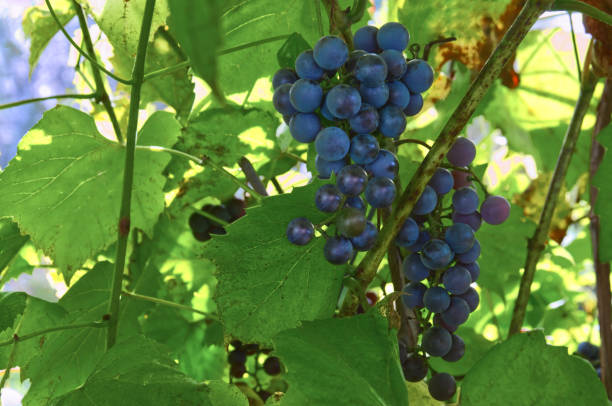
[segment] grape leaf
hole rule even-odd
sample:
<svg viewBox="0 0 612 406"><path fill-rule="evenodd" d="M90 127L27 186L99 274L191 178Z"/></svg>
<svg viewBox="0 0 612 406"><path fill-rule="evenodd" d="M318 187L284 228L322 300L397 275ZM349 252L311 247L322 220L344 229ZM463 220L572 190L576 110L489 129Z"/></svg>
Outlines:
<svg viewBox="0 0 612 406"><path fill-rule="evenodd" d="M277 60L280 68L289 68L294 69L295 61L298 56L302 52L313 48L299 33L293 33L282 45L277 52Z"/></svg>
<svg viewBox="0 0 612 406"><path fill-rule="evenodd" d="M338 400L342 399L342 404L391 406L407 405L408 395L397 352L398 348L396 331L389 328L388 320L373 311L369 313L348 318L338 318L308 322L304 322L301 327L280 332L274 339L276 352L288 371L286 378L289 388L283 399L282 404L287 406L312 404L321 405L338 405Z"/></svg>
<svg viewBox="0 0 612 406"><path fill-rule="evenodd" d="M608 405L607 398L604 388L593 367L585 360L567 354L567 348L547 345L542 331L533 331L528 333L516 334L507 341L496 346L469 371L463 380L461 392L461 405L502 405L506 406L544 404Z"/></svg>
<svg viewBox="0 0 612 406"><path fill-rule="evenodd" d="M298 326L301 321L329 317L334 313L343 275L344 268L331 265L324 259L323 252L324 238L316 238L304 247L290 244L285 236L287 224L296 217L306 217L314 223L324 220L325 214L317 210L314 204L314 194L322 182L316 182L308 186L296 189L291 193L265 198L262 205L248 209L246 215L226 228L228 234L214 238L204 246L203 256L216 264L218 284L215 297L220 317L225 326L227 333L245 342L269 343L272 337L280 331Z"/></svg>
<svg viewBox="0 0 612 406"><path fill-rule="evenodd" d="M0 272L8 265L23 246L30 238L21 234L17 225L17 224L7 219L0 219Z"/></svg>
<svg viewBox="0 0 612 406"><path fill-rule="evenodd" d="M612 147L612 125L607 125L599 134L597 138L598 140L606 150L604 157L593 179L593 185L599 189L594 211L599 217L600 222L599 251L600 261L604 263L612 261L612 253L608 248L612 243L612 219L609 214L612 213L612 153L610 152Z"/></svg>
<svg viewBox="0 0 612 406"><path fill-rule="evenodd" d="M213 406L208 396L208 389L204 384L196 382L177 370L175 361L155 342L140 336L136 336L125 341L120 342L102 356L95 368L82 386L63 396L57 400L56 406L116 406L149 405L165 406L186 405Z"/></svg>
<svg viewBox="0 0 612 406"><path fill-rule="evenodd" d="M55 260L68 281L76 268L92 255L110 245L116 238L125 151L124 146L110 141L99 134L91 117L77 110L62 105L46 112L38 124L29 131L20 142L18 155L0 175L0 217L13 217L17 222L22 232L29 234L34 244ZM164 208L164 197L161 192L166 178L160 175L170 158L169 154L137 149L135 160L134 186L132 199L132 225L150 234L159 214ZM139 143L166 146L173 145L179 133L179 125L169 112L157 112L150 117L140 131Z"/></svg>
<svg viewBox="0 0 612 406"><path fill-rule="evenodd" d="M22 27L26 37L30 39L29 74L31 75L40 56L50 41L59 30L59 26L50 13L45 5L29 7L25 12L22 22ZM76 15L70 0L55 0L52 4L54 11L62 25L65 25Z"/></svg>
<svg viewBox="0 0 612 406"><path fill-rule="evenodd" d="M208 386L209 392L209 397L213 406L248 406L249 402L241 391L236 386L228 384L225 382L216 380L209 382Z"/></svg>
<svg viewBox="0 0 612 406"><path fill-rule="evenodd" d="M0 308L2 311L0 314L0 332L1 332L8 328L12 327L16 318L23 313L25 308L27 295L20 293L0 293Z"/></svg>
<svg viewBox="0 0 612 406"><path fill-rule="evenodd" d="M196 74L207 82L214 94L223 100L223 95L218 85L217 58L217 52L222 42L221 25L220 19L222 7L222 0L201 0L197 1L183 0L174 0L169 3L171 14L169 21L170 30L176 37L181 47L188 56L191 67Z"/></svg>

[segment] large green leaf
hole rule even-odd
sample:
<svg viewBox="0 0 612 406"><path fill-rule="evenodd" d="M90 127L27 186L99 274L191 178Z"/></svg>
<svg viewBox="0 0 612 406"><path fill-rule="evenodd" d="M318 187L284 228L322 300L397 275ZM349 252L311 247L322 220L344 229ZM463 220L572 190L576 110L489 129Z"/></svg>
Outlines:
<svg viewBox="0 0 612 406"><path fill-rule="evenodd" d="M0 176L0 217L11 217L17 221L22 232L29 234L34 244L51 257L69 279L73 271L92 255L110 245L116 238L125 154L124 146L110 141L99 134L91 117L77 110L63 106L59 106L45 113L40 122L30 130L20 142L17 156ZM132 225L150 234L157 219L164 206L164 198L162 191L165 179L161 174L170 159L169 154L145 150L137 150L135 160L134 186L132 200ZM139 144L171 146L178 137L179 126L169 112L158 112L151 116L140 131Z"/></svg>
<svg viewBox="0 0 612 406"><path fill-rule="evenodd" d="M235 386L222 381L211 381L208 385L209 393L209 397L213 406L248 406L249 402L241 391Z"/></svg>
<svg viewBox="0 0 612 406"><path fill-rule="evenodd" d="M170 30L176 37L179 43L189 59L191 67L196 74L207 82L215 94L222 97L222 93L218 87L217 53L222 41L222 31L220 18L223 4L221 0L174 0L169 3L171 14L169 21Z"/></svg>
<svg viewBox="0 0 612 406"><path fill-rule="evenodd" d="M285 236L287 224L296 217L306 217L315 223L324 219L325 214L317 210L314 204L314 194L322 182L316 182L308 186L296 189L291 193L266 198L262 205L247 210L247 215L226 228L229 235L213 238L204 248L204 256L216 263L218 284L215 299L227 333L246 342L256 342L269 343L272 337L280 331L298 326L301 321L330 317L334 313L345 267L332 266L324 259L323 252L324 238L316 238L304 247L290 244Z"/></svg>
<svg viewBox="0 0 612 406"><path fill-rule="evenodd" d="M59 26L53 18L45 5L29 7L25 13L23 18L22 25L26 37L30 39L30 54L29 58L30 74L31 74L40 56L50 41L59 30ZM76 15L70 0L56 0L52 2L53 9L62 25L65 25Z"/></svg>
<svg viewBox="0 0 612 406"><path fill-rule="evenodd" d="M26 297L28 296L23 293L0 293L0 308L2 311L0 314L0 332L4 331L4 330L13 326L16 318L23 313L26 305Z"/></svg>
<svg viewBox="0 0 612 406"><path fill-rule="evenodd" d="M461 396L461 405L502 405L506 406L543 405L608 405L606 392L593 367L583 359L568 355L566 347L556 347L547 345L542 331L534 331L529 333L517 334L505 342L496 346L469 371L462 383Z"/></svg>
<svg viewBox="0 0 612 406"><path fill-rule="evenodd" d="M612 212L612 153L610 152L612 147L612 125L609 125L599 133L598 140L606 149L604 157L596 174L593 179L593 185L599 189L598 196L595 205L595 212L599 217L600 221L599 250L600 262L605 263L612 260L612 253L609 248L612 244L612 219L610 215Z"/></svg>
<svg viewBox="0 0 612 406"><path fill-rule="evenodd" d="M7 219L0 219L0 272L7 266L27 241L30 238L21 234L17 225L17 224Z"/></svg>
<svg viewBox="0 0 612 406"><path fill-rule="evenodd" d="M57 400L56 406L128 406L141 405L174 406L178 405L193 406L213 406L208 396L208 389L204 384L196 382L177 370L175 361L156 343L143 337L138 336L118 343L109 351L103 355L86 381L83 385Z"/></svg>
<svg viewBox="0 0 612 406"><path fill-rule="evenodd" d="M322 406L343 404L356 405L405 406L408 402L408 396L402 371L398 360L396 331L391 329L387 320L375 312L348 318L339 318L306 322L300 327L280 332L274 339L276 352L288 369L287 378L289 388L281 403L286 406L314 404Z"/></svg>

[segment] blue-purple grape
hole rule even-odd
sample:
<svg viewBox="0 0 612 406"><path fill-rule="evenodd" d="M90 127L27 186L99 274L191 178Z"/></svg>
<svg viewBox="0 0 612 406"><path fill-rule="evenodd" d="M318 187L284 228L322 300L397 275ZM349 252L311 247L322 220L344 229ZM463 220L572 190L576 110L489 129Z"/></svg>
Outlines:
<svg viewBox="0 0 612 406"><path fill-rule="evenodd" d="M422 380L426 377L428 370L427 362L426 358L420 355L414 353L407 356L405 360L402 361L402 368L405 379L410 382L418 382Z"/></svg>
<svg viewBox="0 0 612 406"><path fill-rule="evenodd" d="M357 61L359 58L367 53L366 51L360 49L356 49L350 53L346 63L344 65L347 73L353 73L355 69Z"/></svg>
<svg viewBox="0 0 612 406"><path fill-rule="evenodd" d="M434 189L438 195L443 195L451 191L454 184L454 180L451 173L446 169L442 168L438 168L428 183L428 185Z"/></svg>
<svg viewBox="0 0 612 406"><path fill-rule="evenodd" d="M447 160L453 165L463 167L470 165L474 159L476 155L476 147L472 141L464 137L458 137L454 143L451 147L446 156Z"/></svg>
<svg viewBox="0 0 612 406"><path fill-rule="evenodd" d="M366 134L360 134L352 138L349 153L352 160L357 164L368 164L374 161L378 155L379 150L380 150L378 141L372 135Z"/></svg>
<svg viewBox="0 0 612 406"><path fill-rule="evenodd" d="M358 113L361 107L362 100L358 90L351 86L344 84L339 84L332 88L327 95L325 101L327 107L333 116L342 119L347 119Z"/></svg>
<svg viewBox="0 0 612 406"><path fill-rule="evenodd" d="M430 233L426 230L421 230L421 231L417 240L414 244L408 247L406 247L407 249L413 252L417 252L421 251L424 246L431 238Z"/></svg>
<svg viewBox="0 0 612 406"><path fill-rule="evenodd" d="M300 78L313 80L315 81L320 80L323 76L325 72L319 65L315 62L312 50L306 50L299 54L297 58L295 64L297 74Z"/></svg>
<svg viewBox="0 0 612 406"><path fill-rule="evenodd" d="M405 74L407 67L406 60L402 52L392 49L387 49L380 53L380 56L384 59L388 69L387 81L399 80Z"/></svg>
<svg viewBox="0 0 612 406"><path fill-rule="evenodd" d="M324 256L328 262L338 265L344 264L348 262L352 256L354 251L353 247L349 239L342 237L330 237L326 242L324 246Z"/></svg>
<svg viewBox="0 0 612 406"><path fill-rule="evenodd" d="M319 108L323 99L323 90L319 84L309 79L300 79L291 86L289 93L292 106L298 111L304 113L311 113Z"/></svg>
<svg viewBox="0 0 612 406"><path fill-rule="evenodd" d="M467 269L459 265L450 268L445 271L442 278L442 281L447 291L448 291L452 294L459 295L465 293L469 288L472 282L470 273Z"/></svg>
<svg viewBox="0 0 612 406"><path fill-rule="evenodd" d="M438 239L432 239L425 243L422 250L422 259L424 264L429 268L433 270L437 270L444 269L453 260L454 254L449 246L445 241Z"/></svg>
<svg viewBox="0 0 612 406"><path fill-rule="evenodd" d="M460 263L460 265L466 268L470 273L471 278L472 282L476 282L479 277L480 273L480 269L479 265L477 261L473 261L475 262L467 263Z"/></svg>
<svg viewBox="0 0 612 406"><path fill-rule="evenodd" d="M473 288L469 287L467 291L462 294L461 294L457 296L465 300L468 305L470 312L474 312L477 308L479 304L480 301L478 292Z"/></svg>
<svg viewBox="0 0 612 406"><path fill-rule="evenodd" d="M435 399L441 401L446 401L452 398L455 393L457 388L456 383L454 377L447 373L437 373L429 380L428 385L428 389L431 396Z"/></svg>
<svg viewBox="0 0 612 406"><path fill-rule="evenodd" d="M430 271L423 263L418 253L412 253L404 259L402 265L402 269L405 277L410 281L419 282L429 277Z"/></svg>
<svg viewBox="0 0 612 406"><path fill-rule="evenodd" d="M423 299L424 305L426 308L434 313L441 313L446 310L449 306L451 302L451 298L447 291L443 288L438 286L434 286L429 288L425 293Z"/></svg>
<svg viewBox="0 0 612 406"><path fill-rule="evenodd" d="M452 250L457 254L462 254L468 252L473 246L475 242L475 237L473 229L469 225L462 223L456 223L446 229L445 234L445 240Z"/></svg>
<svg viewBox="0 0 612 406"><path fill-rule="evenodd" d="M389 151L384 149L380 149L379 153L374 161L366 165L366 171L373 176L378 177L386 177L394 180L399 170L399 163L397 157L393 153Z"/></svg>
<svg viewBox="0 0 612 406"><path fill-rule="evenodd" d="M422 338L422 346L425 351L431 355L441 357L445 355L449 352L452 345L452 338L450 333L442 327L434 326L425 331Z"/></svg>
<svg viewBox="0 0 612 406"><path fill-rule="evenodd" d="M504 197L500 196L488 196L482 204L480 210L481 215L483 220L487 223L493 225L497 225L502 223L509 217L510 211L510 204Z"/></svg>
<svg viewBox="0 0 612 406"><path fill-rule="evenodd" d="M407 121L405 115L400 107L393 105L388 105L380 110L379 114L380 118L379 125L379 130L385 137L396 138L400 136L405 130Z"/></svg>
<svg viewBox="0 0 612 406"><path fill-rule="evenodd" d="M364 85L370 87L377 87L384 83L388 72L387 66L383 58L377 54L369 53L360 57L357 61L355 71L355 77Z"/></svg>
<svg viewBox="0 0 612 406"><path fill-rule="evenodd" d="M475 238L474 243L470 249L464 253L456 254L455 259L462 263L472 263L476 261L480 255L481 251L481 247L477 239Z"/></svg>
<svg viewBox="0 0 612 406"><path fill-rule="evenodd" d="M427 288L424 284L417 282L411 282L406 285L403 290L402 300L406 307L410 308L423 307L423 296Z"/></svg>
<svg viewBox="0 0 612 406"><path fill-rule="evenodd" d="M442 319L447 323L453 325L460 325L464 323L468 319L470 312L470 308L465 300L457 296L452 296L449 307L444 311L441 314Z"/></svg>
<svg viewBox="0 0 612 406"><path fill-rule="evenodd" d="M339 161L347 155L350 148L350 139L346 133L341 129L337 127L326 127L319 132L315 140L315 148L319 156L325 160L330 161Z"/></svg>
<svg viewBox="0 0 612 406"><path fill-rule="evenodd" d="M287 83L282 85L281 85L274 91L273 98L273 104L275 108L278 112L284 116L292 116L298 112L293 106L290 101L290 91L292 87L292 84Z"/></svg>
<svg viewBox="0 0 612 406"><path fill-rule="evenodd" d="M377 109L373 106L366 103L362 103L360 109L357 114L349 118L349 123L352 130L360 134L368 134L374 132L378 128L379 122L379 114Z"/></svg>
<svg viewBox="0 0 612 406"><path fill-rule="evenodd" d="M342 39L336 36L329 35L330 36L321 37L315 45L313 53L316 63L325 70L332 71L338 69L345 63L348 58L348 47Z"/></svg>
<svg viewBox="0 0 612 406"><path fill-rule="evenodd" d="M280 86L287 83L292 84L299 79L296 73L293 69L286 68L282 68L276 72L273 78L273 89L276 90Z"/></svg>
<svg viewBox="0 0 612 406"><path fill-rule="evenodd" d="M396 196L396 190L394 182L390 178L384 177L373 177L367 184L365 191L365 197L367 202L374 208L382 208L391 206Z"/></svg>
<svg viewBox="0 0 612 406"><path fill-rule="evenodd" d="M303 217L299 217L294 219L288 224L286 232L287 237L290 242L296 245L305 245L309 243L312 239L314 235L314 228L311 222L307 219Z"/></svg>
<svg viewBox="0 0 612 406"><path fill-rule="evenodd" d="M339 191L348 196L356 196L362 193L366 186L368 176L364 169L357 165L348 165L341 169L337 176L336 183Z"/></svg>
<svg viewBox="0 0 612 406"><path fill-rule="evenodd" d="M482 223L482 218L479 212L475 212L468 214L461 214L453 211L452 218L453 223L461 223L468 224L475 232L479 229Z"/></svg>
<svg viewBox="0 0 612 406"><path fill-rule="evenodd" d="M383 83L378 86L369 87L362 84L359 88L360 94L364 103L368 103L376 108L381 108L388 102L390 92L387 83Z"/></svg>
<svg viewBox="0 0 612 406"><path fill-rule="evenodd" d="M407 106L405 107L403 111L406 116L414 116L420 112L423 106L424 102L421 94L417 93L411 93L409 102Z"/></svg>
<svg viewBox="0 0 612 406"><path fill-rule="evenodd" d="M317 208L321 211L330 213L337 211L340 207L341 202L343 197L340 191L335 185L329 184L325 184L320 187L317 191L315 197L315 204Z"/></svg>
<svg viewBox="0 0 612 406"><path fill-rule="evenodd" d="M329 179L332 173L337 173L347 164L343 161L345 160L328 161L324 159L317 155L315 159L315 165L316 169L319 174L319 179Z"/></svg>
<svg viewBox="0 0 612 406"><path fill-rule="evenodd" d="M465 353L465 344L461 337L452 333L452 341L451 348L447 354L443 357L442 357L445 361L450 362L455 362L461 359Z"/></svg>
<svg viewBox="0 0 612 406"><path fill-rule="evenodd" d="M290 132L294 139L303 143L309 143L315 140L316 137L321 128L321 124L318 115L311 113L297 113L290 119L289 126Z"/></svg>
<svg viewBox="0 0 612 406"><path fill-rule="evenodd" d="M348 197L345 203L345 207L353 207L353 208L361 210L363 212L365 212L366 208L366 204L361 197L357 196L350 196L352 197Z"/></svg>
<svg viewBox="0 0 612 406"><path fill-rule="evenodd" d="M359 235L350 239L355 250L360 251L366 251L370 250L373 246L375 242L378 235L378 231L375 225L368 221L363 232Z"/></svg>
<svg viewBox="0 0 612 406"><path fill-rule="evenodd" d="M418 215L425 215L431 213L435 208L437 204L437 195L434 189L430 186L426 185L423 192L417 201L413 209L413 214Z"/></svg>
<svg viewBox="0 0 612 406"><path fill-rule="evenodd" d="M407 64L407 68L404 75L401 79L410 91L412 93L422 93L430 88L433 82L434 74L432 67L425 61L421 59L412 59Z"/></svg>
<svg viewBox="0 0 612 406"><path fill-rule="evenodd" d="M378 28L370 25L359 28L355 33L353 39L355 49L365 51L369 53L374 53L379 50L378 45L376 38L378 32Z"/></svg>
<svg viewBox="0 0 612 406"><path fill-rule="evenodd" d="M414 244L417 240L419 236L420 232L418 224L416 223L414 219L409 217L404 222L400 230L396 236L396 244L403 247L408 247Z"/></svg>
<svg viewBox="0 0 612 406"><path fill-rule="evenodd" d="M410 98L410 93L402 82L398 81L393 81L388 83L389 91L389 103L401 109L404 116L403 109L409 104Z"/></svg>
<svg viewBox="0 0 612 406"><path fill-rule="evenodd" d="M474 189L470 187L463 187L455 191L452 198L453 208L456 213L463 214L469 214L474 213L478 209L479 199L478 195Z"/></svg>
<svg viewBox="0 0 612 406"><path fill-rule="evenodd" d="M366 227L366 219L364 213L360 210L349 207L344 207L338 214L335 219L336 229L338 233L348 238L356 237L363 233Z"/></svg>
<svg viewBox="0 0 612 406"><path fill-rule="evenodd" d="M379 47L384 50L393 49L401 52L407 47L410 37L408 32L402 24L395 22L389 22L380 27L377 34L377 42Z"/></svg>

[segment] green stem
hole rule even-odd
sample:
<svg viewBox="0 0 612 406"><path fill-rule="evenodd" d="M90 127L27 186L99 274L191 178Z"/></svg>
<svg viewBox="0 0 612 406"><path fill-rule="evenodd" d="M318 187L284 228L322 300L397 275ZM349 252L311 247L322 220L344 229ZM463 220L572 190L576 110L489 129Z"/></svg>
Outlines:
<svg viewBox="0 0 612 406"><path fill-rule="evenodd" d="M219 224L224 227L229 225L230 223L215 216L205 211L192 206L193 211Z"/></svg>
<svg viewBox="0 0 612 406"><path fill-rule="evenodd" d="M6 346L17 342L21 342L27 340L46 334L53 332L65 330L84 328L104 328L109 324L106 322L97 321L93 322L79 323L52 327L45 329L22 335L14 335L14 337L8 340L2 341L0 343L0 347Z"/></svg>
<svg viewBox="0 0 612 406"><path fill-rule="evenodd" d="M425 142L417 139L403 139L401 140L396 141L393 143L397 146L408 143L412 143L420 145L426 147L427 149L431 149L431 146Z"/></svg>
<svg viewBox="0 0 612 406"><path fill-rule="evenodd" d="M440 165L446 168L467 173L470 175L468 180L474 180L479 186L482 190L486 198L488 195L489 197L489 193L486 187L479 177L475 174L471 168L466 168L449 165L443 164L445 165Z"/></svg>
<svg viewBox="0 0 612 406"><path fill-rule="evenodd" d="M117 139L121 144L123 141L122 132L109 96L107 92L97 63L92 63L92 69L97 97L102 103L108 115L113 127ZM97 62L95 51L87 23L85 15L81 6L77 2L76 0L72 0L73 6L75 9L83 35L83 39L88 52Z"/></svg>
<svg viewBox="0 0 612 406"><path fill-rule="evenodd" d="M528 244L527 256L517 298L515 304L509 331L509 336L520 332L524 319L537 264L546 244L554 212L570 161L573 155L584 117L590 104L597 81L597 79L589 69L589 63L584 64L585 76L581 84L580 94L573 115L566 133L562 148L553 174L538 224L533 236L529 239Z"/></svg>
<svg viewBox="0 0 612 406"><path fill-rule="evenodd" d="M362 19L368 4L367 0L354 0L352 6L349 11L348 16L352 24L359 22Z"/></svg>
<svg viewBox="0 0 612 406"><path fill-rule="evenodd" d="M90 94L68 94L48 96L46 97L32 98L0 105L0 110L14 107L26 104L38 102L47 100L56 99L64 99L68 98L75 99L94 99L97 95L95 92Z"/></svg>
<svg viewBox="0 0 612 406"><path fill-rule="evenodd" d="M317 20L317 24L318 32L320 37L324 36L324 30L322 22L321 7L320 0L313 0L315 4L315 15Z"/></svg>
<svg viewBox="0 0 612 406"><path fill-rule="evenodd" d="M76 43L71 37L65 29L55 12L50 3L50 0L44 0L49 10L51 15L57 24L62 33L76 50L93 64L97 66L100 70L117 81L128 85L132 84L132 80L127 80L117 76L98 63L95 58L91 56L80 47Z"/></svg>
<svg viewBox="0 0 612 406"><path fill-rule="evenodd" d="M431 177L439 166L448 151L463 128L468 122L478 105L517 49L519 44L542 12L548 9L553 0L528 0L514 22L499 43L473 82L463 98L441 131L435 142L399 198L388 223L383 227L373 247L367 253L357 268L356 276L365 288L369 285L377 271L379 265L393 239L410 213ZM341 311L342 314L353 314L356 307L357 299L352 296L350 300L346 300Z"/></svg>
<svg viewBox="0 0 612 406"><path fill-rule="evenodd" d="M570 27L571 31L571 35L573 48L575 61L577 69L578 75L578 80L580 81L582 74L578 49L576 39L575 32L572 19L572 14L568 10L567 14L569 18Z"/></svg>
<svg viewBox="0 0 612 406"><path fill-rule="evenodd" d="M575 0L555 0L551 6L550 10L557 11L575 11L580 13L585 14L606 24L612 26L612 15L609 14L599 9L581 1Z"/></svg>
<svg viewBox="0 0 612 406"><path fill-rule="evenodd" d="M162 299L159 298L142 295L136 293L130 292L123 290L122 295L133 299L150 302L158 304L165 306L188 311L206 316L209 319L217 319L209 313L184 305Z"/></svg>
<svg viewBox="0 0 612 406"><path fill-rule="evenodd" d="M155 0L147 0L145 6L132 76L132 85L130 99L129 115L126 136L126 150L122 194L119 219L117 250L109 307L110 321L107 336L106 347L108 351L115 343L117 337L121 287L124 270L130 225L131 200L133 184L135 152L141 89L143 83L145 59L155 4Z"/></svg>
<svg viewBox="0 0 612 406"><path fill-rule="evenodd" d="M330 33L340 35L346 43L351 52L354 48L352 38L351 26L352 22L349 14L349 10L343 10L337 0L322 0L329 18L329 23Z"/></svg>

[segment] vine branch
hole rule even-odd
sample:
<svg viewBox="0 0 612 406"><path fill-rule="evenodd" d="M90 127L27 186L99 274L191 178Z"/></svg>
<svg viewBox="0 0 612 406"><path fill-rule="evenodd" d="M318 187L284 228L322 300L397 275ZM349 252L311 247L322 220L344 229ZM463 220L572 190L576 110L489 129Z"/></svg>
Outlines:
<svg viewBox="0 0 612 406"><path fill-rule="evenodd" d="M206 316L207 319L217 319L209 313L202 311L186 305L184 305L166 300L160 298L142 295L132 292L130 292L123 290L122 295L133 299L150 302L158 304L165 306L188 311Z"/></svg>
<svg viewBox="0 0 612 406"><path fill-rule="evenodd" d="M15 343L24 341L46 334L53 332L65 330L85 328L102 328L107 327L108 323L104 321L96 321L94 322L76 323L74 324L57 326L48 328L22 335L15 334L13 338L0 342L0 347L6 346Z"/></svg>
<svg viewBox="0 0 612 406"><path fill-rule="evenodd" d="M424 159L400 197L388 223L383 227L373 247L365 256L357 268L356 276L365 288L369 285L377 271L378 267L393 239L410 213L432 175L440 164L460 132L470 119L476 108L504 67L513 55L519 44L541 13L550 7L552 0L528 0L522 10L495 49L473 82L457 108L453 113L440 133L431 149ZM357 298L352 296L345 300L341 314L353 314L357 303Z"/></svg>
<svg viewBox="0 0 612 406"><path fill-rule="evenodd" d="M32 98L0 105L0 110L14 107L26 104L39 102L42 101L54 99L65 99L69 98L76 99L93 99L98 95L95 93L88 94L67 94L47 96L47 97Z"/></svg>
<svg viewBox="0 0 612 406"><path fill-rule="evenodd" d="M539 259L548 239L548 235L554 212L570 161L573 155L584 117L589 107L597 80L589 68L590 59L587 55L587 61L584 65L584 75L581 85L580 94L562 146L539 220L538 225L533 235L528 242L527 255L518 295L515 304L509 331L509 336L520 332L525 315L532 284Z"/></svg>
<svg viewBox="0 0 612 406"><path fill-rule="evenodd" d="M106 349L110 349L116 342L117 335L122 278L124 271L130 225L131 199L133 186L135 151L141 88L143 84L145 59L155 4L155 0L146 0L138 44L136 57L132 74L129 115L126 136L126 150L122 194L119 219L117 250L109 308L110 320L107 332Z"/></svg>

